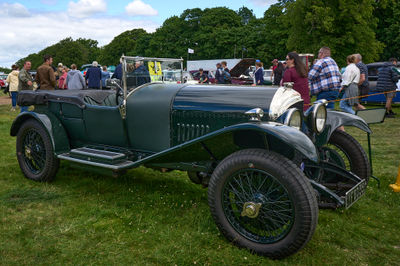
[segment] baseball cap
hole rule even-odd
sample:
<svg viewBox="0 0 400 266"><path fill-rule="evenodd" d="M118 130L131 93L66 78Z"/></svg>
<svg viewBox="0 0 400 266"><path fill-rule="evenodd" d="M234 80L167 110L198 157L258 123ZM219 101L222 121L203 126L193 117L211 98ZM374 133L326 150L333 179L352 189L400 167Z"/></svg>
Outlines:
<svg viewBox="0 0 400 266"><path fill-rule="evenodd" d="M64 65L60 62L59 64L58 62L58 66L62 66Z"/></svg>

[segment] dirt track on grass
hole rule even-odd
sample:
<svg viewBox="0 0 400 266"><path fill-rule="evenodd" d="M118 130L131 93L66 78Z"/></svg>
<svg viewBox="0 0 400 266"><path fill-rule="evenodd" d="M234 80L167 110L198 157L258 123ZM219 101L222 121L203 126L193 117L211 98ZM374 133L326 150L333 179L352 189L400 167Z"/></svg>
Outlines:
<svg viewBox="0 0 400 266"><path fill-rule="evenodd" d="M11 104L11 98L9 96L3 95L5 96L0 96L0 105L9 104Z"/></svg>

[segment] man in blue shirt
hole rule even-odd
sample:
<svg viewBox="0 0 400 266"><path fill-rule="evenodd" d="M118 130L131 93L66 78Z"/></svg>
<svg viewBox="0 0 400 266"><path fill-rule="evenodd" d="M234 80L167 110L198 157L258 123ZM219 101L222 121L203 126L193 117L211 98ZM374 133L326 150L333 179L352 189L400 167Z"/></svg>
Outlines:
<svg viewBox="0 0 400 266"><path fill-rule="evenodd" d="M335 61L331 57L331 51L329 47L322 47L319 51L318 58L319 60L314 64L309 72L308 77L309 82L310 86L311 95L316 95L318 100L325 99L329 102L327 106L328 109L334 109L334 102L337 98L341 87L341 75L338 67Z"/></svg>
<svg viewBox="0 0 400 266"><path fill-rule="evenodd" d="M102 76L100 68L98 67L98 63L97 61L93 61L92 66L87 71L85 77L86 82L87 82L89 90L90 89L100 89L101 77Z"/></svg>

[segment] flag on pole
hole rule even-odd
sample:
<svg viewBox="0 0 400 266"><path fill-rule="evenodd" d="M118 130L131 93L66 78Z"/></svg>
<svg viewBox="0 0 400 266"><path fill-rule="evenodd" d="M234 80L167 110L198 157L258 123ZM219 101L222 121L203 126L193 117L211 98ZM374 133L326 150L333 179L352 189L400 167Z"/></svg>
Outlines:
<svg viewBox="0 0 400 266"><path fill-rule="evenodd" d="M190 48L188 48L188 53L193 54L194 52L194 50Z"/></svg>

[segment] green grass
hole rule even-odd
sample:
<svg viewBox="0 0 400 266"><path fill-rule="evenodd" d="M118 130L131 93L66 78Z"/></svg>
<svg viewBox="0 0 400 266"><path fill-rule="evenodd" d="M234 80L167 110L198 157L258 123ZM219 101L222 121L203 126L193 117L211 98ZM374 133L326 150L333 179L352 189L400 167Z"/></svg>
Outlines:
<svg viewBox="0 0 400 266"><path fill-rule="evenodd" d="M393 193L387 186L395 181L400 160L400 115L393 119L388 119L382 124L372 125L372 141L374 161L374 173L382 182L380 190L376 181L371 180L365 196L348 210L320 210L317 231L306 247L296 254L281 261L273 261L233 246L219 232L211 217L207 203L207 190L190 182L185 173L175 171L163 174L146 168L132 169L118 179L74 168L69 162L62 162L56 180L51 183L37 183L24 178L19 168L15 154L15 138L9 136L9 130L16 113L9 112L10 106L2 105L0 109L0 136L1 142L0 167L0 265L46 265L63 264L86 265L96 264L151 265L308 265L376 265L380 264L391 265L400 264L400 193ZM345 128L366 147L366 135L358 129ZM400 114L400 107L394 109Z"/></svg>

